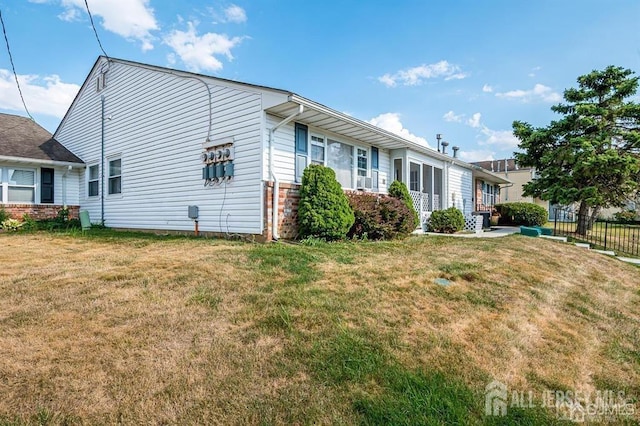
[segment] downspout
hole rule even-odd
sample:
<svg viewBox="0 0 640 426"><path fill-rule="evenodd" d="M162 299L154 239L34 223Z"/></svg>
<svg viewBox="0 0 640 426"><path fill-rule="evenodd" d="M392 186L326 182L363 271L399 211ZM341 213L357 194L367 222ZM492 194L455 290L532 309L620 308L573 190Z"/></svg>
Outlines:
<svg viewBox="0 0 640 426"><path fill-rule="evenodd" d="M279 179L274 170L274 135L277 129L284 125L285 125L304 112L304 105L299 105L298 111L292 114L270 129L268 134L269 142L269 165L270 175L273 180L272 218L271 217L272 227L272 238L277 241L279 239L278 228L279 192Z"/></svg>
<svg viewBox="0 0 640 426"><path fill-rule="evenodd" d="M105 221L104 194L104 169L105 161L104 163L105 145L104 135L105 133L105 99L104 95L101 95L101 188L100 192L101 196L101 223L104 227Z"/></svg>
<svg viewBox="0 0 640 426"><path fill-rule="evenodd" d="M62 176L62 196L63 208L66 209L67 207L67 177L68 173L72 170L72 166L70 164L65 171Z"/></svg>

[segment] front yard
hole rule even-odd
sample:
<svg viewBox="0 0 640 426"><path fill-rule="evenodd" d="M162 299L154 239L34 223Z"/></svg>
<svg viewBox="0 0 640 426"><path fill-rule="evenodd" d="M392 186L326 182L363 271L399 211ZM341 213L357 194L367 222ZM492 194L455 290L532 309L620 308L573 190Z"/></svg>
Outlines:
<svg viewBox="0 0 640 426"><path fill-rule="evenodd" d="M607 257L550 241L516 236L494 239L455 239L443 237L416 237L400 242L302 245L254 245L246 243L105 232L86 235L0 233L0 424L149 423L287 424L338 423L394 424L546 424L558 421L556 409L542 409L544 391L623 392L636 413L615 417L614 421L638 422L640 405L640 268ZM533 404L516 407L509 396L507 417L485 416L485 386L495 379L507 385L509 390L533 394ZM438 277L451 281L449 287L434 283Z"/></svg>

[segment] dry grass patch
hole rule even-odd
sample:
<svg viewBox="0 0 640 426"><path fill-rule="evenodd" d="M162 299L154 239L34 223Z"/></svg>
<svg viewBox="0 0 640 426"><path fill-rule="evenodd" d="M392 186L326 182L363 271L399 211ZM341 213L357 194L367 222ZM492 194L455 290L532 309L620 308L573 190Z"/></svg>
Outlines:
<svg viewBox="0 0 640 426"><path fill-rule="evenodd" d="M438 238L413 238L402 242L322 244L312 247L281 244L268 246L216 241L106 233L102 236L75 237L45 234L0 234L0 386L0 422L103 423L317 423L394 422L401 418L420 424L435 420L482 424L483 387L494 378L520 390L569 389L618 389L640 397L640 295L637 268L600 255L553 242L517 237L489 240ZM530 421L548 421L547 414L538 412L522 413ZM437 277L452 281L448 288L433 283ZM431 391L430 402L413 396Z"/></svg>

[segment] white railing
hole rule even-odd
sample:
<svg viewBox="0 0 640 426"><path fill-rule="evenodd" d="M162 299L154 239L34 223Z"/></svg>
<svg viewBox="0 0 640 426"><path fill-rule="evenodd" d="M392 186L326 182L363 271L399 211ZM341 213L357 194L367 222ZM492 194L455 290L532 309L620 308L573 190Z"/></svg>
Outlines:
<svg viewBox="0 0 640 426"><path fill-rule="evenodd" d="M429 201L429 194L418 191L410 191L409 192L412 199L415 210L419 213L423 212L427 212L431 211L431 207Z"/></svg>

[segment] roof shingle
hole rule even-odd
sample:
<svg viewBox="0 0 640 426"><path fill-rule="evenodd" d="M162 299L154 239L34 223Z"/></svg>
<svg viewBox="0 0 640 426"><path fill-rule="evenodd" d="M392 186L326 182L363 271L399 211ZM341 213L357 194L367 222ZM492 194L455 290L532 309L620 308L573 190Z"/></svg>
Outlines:
<svg viewBox="0 0 640 426"><path fill-rule="evenodd" d="M54 161L74 163L83 163L83 161L54 139L50 133L32 120L28 118L9 114L0 113L0 156L16 157L44 161Z"/></svg>

